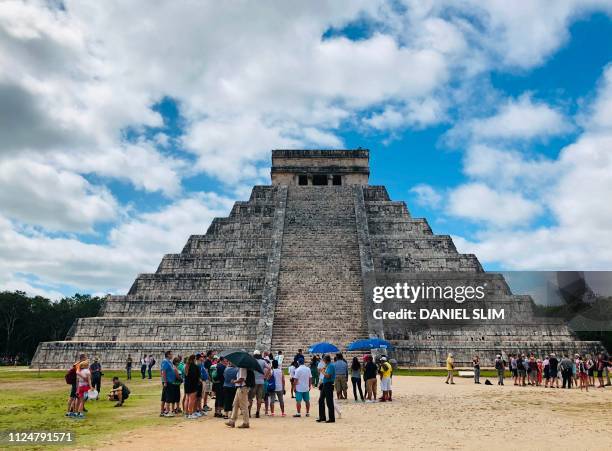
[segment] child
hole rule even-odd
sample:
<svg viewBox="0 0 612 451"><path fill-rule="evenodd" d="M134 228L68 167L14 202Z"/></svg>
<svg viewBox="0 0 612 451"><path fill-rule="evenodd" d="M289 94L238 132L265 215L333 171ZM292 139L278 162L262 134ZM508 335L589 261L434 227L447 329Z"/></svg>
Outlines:
<svg viewBox="0 0 612 451"><path fill-rule="evenodd" d="M78 396L77 413L76 418L84 419L84 412L83 414L86 393L91 389L92 382L91 381L91 373L89 369L89 361L85 360L79 364L79 368L77 370L77 398Z"/></svg>
<svg viewBox="0 0 612 451"><path fill-rule="evenodd" d="M274 403L278 400L281 410L281 416L284 417L286 416L284 409L284 401L283 396L285 392L285 380L282 371L278 366L278 361L273 359L272 364L272 376L274 380L274 391L271 392L270 407L270 417L275 415ZM293 385L292 388L293 391Z"/></svg>

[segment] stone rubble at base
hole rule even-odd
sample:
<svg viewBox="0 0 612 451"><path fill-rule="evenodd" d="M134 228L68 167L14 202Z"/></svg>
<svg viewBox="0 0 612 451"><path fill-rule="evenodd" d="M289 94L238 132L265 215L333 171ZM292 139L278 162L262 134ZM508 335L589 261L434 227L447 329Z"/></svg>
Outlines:
<svg viewBox="0 0 612 451"><path fill-rule="evenodd" d="M192 235L180 254L165 254L155 274L139 274L126 296L108 296L97 317L77 319L64 341L40 343L32 363L33 368L66 368L82 352L99 357L105 368L123 368L129 352L137 365L143 353L161 356L167 348L182 356L195 352L232 348L282 350L287 356L318 341L329 341L342 348L355 339L377 336L391 341L396 348L393 357L403 365L434 366L442 365L448 352L453 352L458 366L469 363L474 354L480 354L483 365L492 364L493 356L501 351L568 352L594 352L602 347L599 342L578 341L561 320L534 317L531 297L512 294L502 275L484 272L475 255L458 253L449 235L434 235L426 219L412 217L404 202L391 201L384 186L368 186L369 150L275 150L272 154L272 186L255 186L248 201L235 203L228 218L214 218L205 235ZM371 293L381 273L419 282L419 273L437 272L438 281L465 275L464 285L475 280L488 286L486 306L511 312L502 323L470 325L461 328L433 327L410 327L407 322L374 319Z"/></svg>

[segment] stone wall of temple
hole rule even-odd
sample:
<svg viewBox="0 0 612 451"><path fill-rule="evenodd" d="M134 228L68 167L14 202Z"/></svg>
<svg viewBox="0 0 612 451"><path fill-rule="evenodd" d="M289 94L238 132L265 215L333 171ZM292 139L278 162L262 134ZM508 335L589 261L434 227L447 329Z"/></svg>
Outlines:
<svg viewBox="0 0 612 451"><path fill-rule="evenodd" d="M192 235L180 253L164 255L155 273L138 275L126 296L109 296L96 317L76 320L65 341L40 343L32 367L65 369L82 352L99 357L105 368L122 368L129 353L135 360L144 353L155 355L159 361L167 348L184 355L207 350L234 348L283 350L287 356L318 341L329 341L342 348L355 339L378 336L389 340L397 347L393 355L403 365L437 366L443 363L448 352L454 352L458 365L468 364L475 353L486 366L499 352L593 352L601 346L598 342L579 342L563 322L534 316L532 298L513 294L501 275L485 272L475 255L459 253L449 235L434 235L426 219L411 217L405 202L391 201L384 186L367 186L368 150L339 151L274 151L272 186L255 186L248 201L236 202L227 218L215 218L204 235ZM509 313L505 320L489 324L442 322L424 325L373 318L372 287L394 280L417 281L434 277L440 285L486 283L487 296L481 307L502 308ZM295 179L306 168L355 178L341 186L299 186L283 178ZM402 307L391 302L386 309Z"/></svg>

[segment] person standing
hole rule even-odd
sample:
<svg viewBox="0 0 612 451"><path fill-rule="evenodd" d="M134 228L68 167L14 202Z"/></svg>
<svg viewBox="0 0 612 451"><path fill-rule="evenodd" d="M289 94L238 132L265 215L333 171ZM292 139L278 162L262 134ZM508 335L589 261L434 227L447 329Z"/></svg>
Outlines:
<svg viewBox="0 0 612 451"><path fill-rule="evenodd" d="M380 400L382 402L386 402L391 401L391 382L392 366L384 355L381 359L381 363L379 371L381 380L381 386L382 396Z"/></svg>
<svg viewBox="0 0 612 451"><path fill-rule="evenodd" d="M126 370L127 380L131 380L131 374L132 370L133 360L130 354L128 354L126 361Z"/></svg>
<svg viewBox="0 0 612 451"><path fill-rule="evenodd" d="M210 374L212 383L213 391L215 394L215 412L214 416L218 418L222 418L223 416L222 412L224 404L223 396L224 396L223 388L224 378L224 373L226 369L226 359L219 359L216 365L211 366L211 374Z"/></svg>
<svg viewBox="0 0 612 451"><path fill-rule="evenodd" d="M377 398L377 368L375 364L371 355L365 356L366 362L364 369L364 378L366 390L366 394L367 402L371 403L376 402Z"/></svg>
<svg viewBox="0 0 612 451"><path fill-rule="evenodd" d="M188 358L185 368L185 395L186 399L185 406L185 418L190 419L196 419L200 417L197 398L197 392L201 389L200 376L201 378L200 365L197 363L195 354L191 354Z"/></svg>
<svg viewBox="0 0 612 451"><path fill-rule="evenodd" d="M146 377L146 371L148 364L148 356L144 355L143 355L140 361L141 365L141 371L142 379L145 379Z"/></svg>
<svg viewBox="0 0 612 451"><path fill-rule="evenodd" d="M343 353L337 353L335 360L335 366L336 372L335 387L338 400L347 399L348 385L348 365L342 354Z"/></svg>
<svg viewBox="0 0 612 451"><path fill-rule="evenodd" d="M563 382L562 387L565 389L571 389L572 379L572 362L566 353L562 359L560 363L561 371Z"/></svg>
<svg viewBox="0 0 612 451"><path fill-rule="evenodd" d="M160 411L160 417L174 417L175 415L171 409L172 401L172 384L176 379L176 374L172 362L173 354L172 356L172 351L166 351L164 360L162 361L160 374L162 383L162 389Z"/></svg>
<svg viewBox="0 0 612 451"><path fill-rule="evenodd" d="M84 405L86 401L86 394L91 388L92 383L91 378L91 373L89 369L89 360L84 361L79 363L78 368L76 373L77 379L77 392L78 402L76 418L83 419L84 417Z"/></svg>
<svg viewBox="0 0 612 451"><path fill-rule="evenodd" d="M559 362L557 358L555 353L551 353L549 359L549 364L550 368L549 369L551 381L550 382L550 388L553 388L553 384L555 384L556 388L559 389L558 368Z"/></svg>
<svg viewBox="0 0 612 451"><path fill-rule="evenodd" d="M306 367L303 360L301 360L298 367L295 372L296 386L295 398L296 400L296 408L297 412L293 417L301 417L301 402L304 401L306 409L306 417L310 416L310 398L309 393L312 386L312 374L310 369Z"/></svg>
<svg viewBox="0 0 612 451"><path fill-rule="evenodd" d="M498 378L498 385L502 386L504 385L504 381L505 363L500 354L499 353L496 357L494 364L497 372Z"/></svg>
<svg viewBox="0 0 612 451"><path fill-rule="evenodd" d="M452 353L449 353L446 360L447 377L445 383L448 384L455 384L454 381L454 358Z"/></svg>
<svg viewBox="0 0 612 451"><path fill-rule="evenodd" d="M357 389L358 389L361 401L361 402L365 402L364 396L362 391L361 378L362 366L357 357L355 356L352 361L351 368L351 379L355 402L358 402L357 393Z"/></svg>
<svg viewBox="0 0 612 451"><path fill-rule="evenodd" d="M478 355L474 355L472 363L473 364L474 378L474 383L476 384L480 384L479 380L480 376L480 360Z"/></svg>
<svg viewBox="0 0 612 451"><path fill-rule="evenodd" d="M150 381L152 378L152 369L156 362L155 357L154 359L153 355L149 355L147 366L148 378Z"/></svg>
<svg viewBox="0 0 612 451"><path fill-rule="evenodd" d="M291 398L293 399L295 396L295 371L297 367L298 366L297 361L294 360L289 367L289 378L290 382Z"/></svg>
<svg viewBox="0 0 612 451"><path fill-rule="evenodd" d="M257 361L261 369L261 372L255 372L255 384L249 392L249 415L250 415L253 402L255 399L256 405L256 409L255 418L260 418L260 411L262 402L264 402L264 383L266 376L270 377L270 368L261 355L260 351L255 350L253 356Z"/></svg>
<svg viewBox="0 0 612 451"><path fill-rule="evenodd" d="M98 358L96 356L93 362L90 367L91 377L93 388L99 393L101 393L101 379L103 374L101 365ZM96 398L96 400L98 399L100 398Z"/></svg>
<svg viewBox="0 0 612 451"><path fill-rule="evenodd" d="M239 368L235 380L234 378L231 382L235 385L236 389L231 415L229 421L224 424L230 427L234 428L237 419L239 410L242 412L243 423L237 428L249 428L248 398L249 394L249 388L247 385L248 370L245 368ZM254 386L254 379L253 384Z"/></svg>
<svg viewBox="0 0 612 451"><path fill-rule="evenodd" d="M65 416L70 417L78 416L77 415L79 400L77 392L78 392L78 381L77 372L80 368L80 363L87 360L86 354L79 354L79 360L75 362L65 376L66 383L71 384L71 389L68 402L67 411Z"/></svg>
<svg viewBox="0 0 612 451"><path fill-rule="evenodd" d="M279 350L277 354L274 358L274 360L278 361L278 365L281 370L282 368L283 360L284 358L282 350Z"/></svg>
<svg viewBox="0 0 612 451"><path fill-rule="evenodd" d="M310 368L312 380L312 386L318 387L319 381L319 373L318 366L319 358L315 355L313 355L310 364Z"/></svg>
<svg viewBox="0 0 612 451"><path fill-rule="evenodd" d="M227 365L224 372L223 393L224 413L223 418L228 420L231 413L236 391L236 387L232 381L237 378L238 368L235 367L231 362L227 361Z"/></svg>
<svg viewBox="0 0 612 451"><path fill-rule="evenodd" d="M325 366L323 373L322 383L320 387L319 410L319 417L316 422L335 423L334 398L333 400L334 383L336 375L335 366L331 361L331 357L329 355L325 355L323 361ZM326 419L325 407L326 405L329 413L328 419Z"/></svg>
<svg viewBox="0 0 612 451"><path fill-rule="evenodd" d="M277 399L281 409L281 416L285 417L284 405L284 401L283 396L285 392L285 383L284 376L281 369L278 366L278 361L272 361L272 372L271 376L274 380L274 390L271 392L270 405L271 416L275 416L274 405Z"/></svg>

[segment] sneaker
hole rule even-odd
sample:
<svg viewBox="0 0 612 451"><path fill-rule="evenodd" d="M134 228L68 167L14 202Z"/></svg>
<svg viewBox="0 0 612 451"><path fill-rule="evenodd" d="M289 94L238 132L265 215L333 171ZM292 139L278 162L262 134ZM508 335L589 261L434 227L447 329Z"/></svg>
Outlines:
<svg viewBox="0 0 612 451"><path fill-rule="evenodd" d="M160 412L159 416L161 417L165 417L166 416L166 412Z"/></svg>
<svg viewBox="0 0 612 451"><path fill-rule="evenodd" d="M198 418L204 415L204 413L200 411L198 411L193 414L191 414Z"/></svg>
<svg viewBox="0 0 612 451"><path fill-rule="evenodd" d="M239 426L236 427L238 428L248 428L250 427L249 424L242 424Z"/></svg>
<svg viewBox="0 0 612 451"><path fill-rule="evenodd" d="M168 412L163 415L165 417L175 417L175 414L172 412Z"/></svg>
<svg viewBox="0 0 612 451"><path fill-rule="evenodd" d="M85 417L86 416L82 413L78 413L73 417L79 419L84 419Z"/></svg>
<svg viewBox="0 0 612 451"><path fill-rule="evenodd" d="M227 426L233 428L235 427L235 423L233 421L229 421L224 424Z"/></svg>
<svg viewBox="0 0 612 451"><path fill-rule="evenodd" d="M286 415L287 414L283 413L282 412L281 417L286 417Z"/></svg>
<svg viewBox="0 0 612 451"><path fill-rule="evenodd" d="M203 409L206 413L208 411L212 409L206 405L205 405Z"/></svg>
<svg viewBox="0 0 612 451"><path fill-rule="evenodd" d="M297 413L292 416L295 418L301 418L301 415Z"/></svg>
<svg viewBox="0 0 612 451"><path fill-rule="evenodd" d="M192 415L189 415L185 418L190 419L197 419L200 417L194 414L190 414Z"/></svg>
<svg viewBox="0 0 612 451"><path fill-rule="evenodd" d="M274 417L275 415L275 413L273 412L269 414L271 415L269 416Z"/></svg>
<svg viewBox="0 0 612 451"><path fill-rule="evenodd" d="M74 412L66 412L65 415L65 417L71 417L73 413Z"/></svg>
<svg viewBox="0 0 612 451"><path fill-rule="evenodd" d="M308 413L305 414L306 417L310 417L310 414Z"/></svg>
<svg viewBox="0 0 612 451"><path fill-rule="evenodd" d="M256 418L260 418L260 412L256 412L255 417Z"/></svg>
<svg viewBox="0 0 612 451"><path fill-rule="evenodd" d="M116 407L122 407L123 405L123 403L119 403L118 401L118 403L113 406Z"/></svg>

